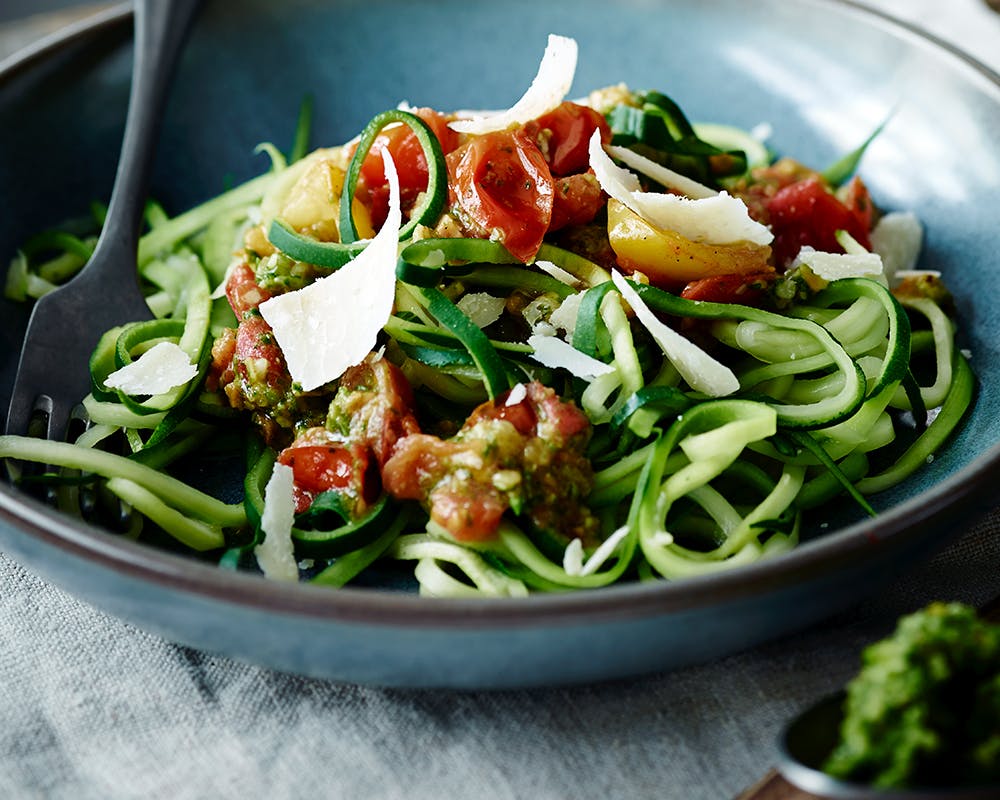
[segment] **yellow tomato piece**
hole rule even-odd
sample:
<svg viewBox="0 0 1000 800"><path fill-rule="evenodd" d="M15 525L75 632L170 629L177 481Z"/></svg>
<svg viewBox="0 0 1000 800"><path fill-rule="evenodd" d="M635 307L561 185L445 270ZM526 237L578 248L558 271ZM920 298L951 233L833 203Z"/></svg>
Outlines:
<svg viewBox="0 0 1000 800"><path fill-rule="evenodd" d="M345 180L345 171L328 159L318 159L302 174L291 188L279 215L296 231L309 235L321 241L340 242L339 221L339 207ZM362 203L355 198L351 205L360 238L371 238L374 234L369 213Z"/></svg>
<svg viewBox="0 0 1000 800"><path fill-rule="evenodd" d="M608 236L619 263L625 270L643 272L654 285L674 287L707 277L735 274L750 274L772 271L768 261L772 250L769 246L745 242L726 244L711 244L695 242L675 232L656 227L614 199L610 199L608 205Z"/></svg>

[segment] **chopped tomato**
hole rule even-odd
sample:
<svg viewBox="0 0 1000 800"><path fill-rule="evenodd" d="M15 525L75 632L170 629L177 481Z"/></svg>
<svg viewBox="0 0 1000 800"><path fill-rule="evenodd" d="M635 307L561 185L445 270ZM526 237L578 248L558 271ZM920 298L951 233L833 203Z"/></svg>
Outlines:
<svg viewBox="0 0 1000 800"><path fill-rule="evenodd" d="M493 537L508 506L507 502L495 488L484 484L471 484L463 491L456 491L451 487L439 488L432 492L430 499L430 516L436 523L446 529L457 541L484 541Z"/></svg>
<svg viewBox="0 0 1000 800"><path fill-rule="evenodd" d="M247 261L242 261L229 270L225 284L225 291L227 299L237 318L241 320L245 312L255 309L272 295L260 287L257 282L255 273Z"/></svg>
<svg viewBox="0 0 1000 800"><path fill-rule="evenodd" d="M594 109L565 100L560 106L527 124L526 128L532 136L537 129L537 135L545 144L541 150L547 153L550 170L554 176L565 176L586 171L589 166L589 142L595 130L600 130L602 141L607 144L612 138L610 127L602 115Z"/></svg>
<svg viewBox="0 0 1000 800"><path fill-rule="evenodd" d="M295 488L296 513L307 509L316 495L326 491L337 491L347 500L353 516L361 516L367 508L377 500L381 487L377 470L371 458L370 451L362 445L331 442L327 444L300 444L298 440L279 454L277 461L292 468Z"/></svg>
<svg viewBox="0 0 1000 800"><path fill-rule="evenodd" d="M398 441L405 436L420 432L419 424L414 414L414 400L411 386L400 369L385 359L370 356L360 364L348 369L340 379L337 393L328 411L328 422L336 427L352 441L362 443L372 451L377 465L381 468L391 456Z"/></svg>
<svg viewBox="0 0 1000 800"><path fill-rule="evenodd" d="M578 537L590 543L599 526L583 499L589 494L594 478L584 452L592 430L587 416L572 403L562 401L552 389L531 381L519 400L508 394L493 402L483 403L473 411L457 435L447 441L427 434L410 435L401 439L383 470L384 489L395 498L417 500L424 504L432 519L459 541L487 540L495 536L500 519L508 508L514 508L535 526L570 539Z"/></svg>
<svg viewBox="0 0 1000 800"><path fill-rule="evenodd" d="M291 380L280 348L269 325L257 312L247 312L237 328L233 366L236 382L225 389L232 405L237 408L266 409L274 407L290 390Z"/></svg>
<svg viewBox="0 0 1000 800"><path fill-rule="evenodd" d="M773 272L761 272L752 274L731 274L708 277L688 283L681 292L681 297L689 300L736 304L755 306L763 297L767 288L776 276Z"/></svg>
<svg viewBox="0 0 1000 800"><path fill-rule="evenodd" d="M213 344L211 351L212 361L206 379L206 390L215 391L219 388L231 384L235 378L233 367L233 360L236 350L237 330L232 328L224 328Z"/></svg>
<svg viewBox="0 0 1000 800"><path fill-rule="evenodd" d="M549 230L554 231L570 225L584 225L591 222L604 205L605 201L603 193L594 174L590 171L556 179L554 186L554 197L552 215Z"/></svg>
<svg viewBox="0 0 1000 800"><path fill-rule="evenodd" d="M536 255L552 218L554 186L549 167L534 141L522 131L490 133L473 138L447 156L451 204L461 219L477 227L482 237L496 237L518 259L527 263Z"/></svg>
<svg viewBox="0 0 1000 800"><path fill-rule="evenodd" d="M873 224L874 208L867 188L859 176L853 176L850 181L838 190L837 196L844 204L861 222L866 231L870 231Z"/></svg>
<svg viewBox="0 0 1000 800"><path fill-rule="evenodd" d="M783 267L793 260L803 246L808 245L818 250L830 252L843 252L835 237L836 230L843 229L865 247L870 247L869 230L871 211L865 190L862 195L863 184L856 185L851 207L844 204L827 188L819 177L812 176L778 190L768 202L770 221L775 238L772 246L776 265Z"/></svg>
<svg viewBox="0 0 1000 800"><path fill-rule="evenodd" d="M561 448L571 439L580 435L589 436L590 426L589 419L575 404L561 400L554 390L536 381L524 385L524 397L512 404L509 391L499 397L496 402L486 402L475 408L466 423L466 427L483 420L505 420L510 422L522 436L541 436L556 443Z"/></svg>
<svg viewBox="0 0 1000 800"><path fill-rule="evenodd" d="M404 213L408 213L414 205L419 194L427 188L429 172L426 157L415 133L405 124L384 129L377 137L361 166L358 189L367 194L373 224L377 229L383 223L388 211L388 185L385 179L382 148L387 148L396 167L399 181L401 206ZM429 108L420 108L413 112L431 128L440 143L445 154L451 152L457 145L459 135L448 126L448 118Z"/></svg>

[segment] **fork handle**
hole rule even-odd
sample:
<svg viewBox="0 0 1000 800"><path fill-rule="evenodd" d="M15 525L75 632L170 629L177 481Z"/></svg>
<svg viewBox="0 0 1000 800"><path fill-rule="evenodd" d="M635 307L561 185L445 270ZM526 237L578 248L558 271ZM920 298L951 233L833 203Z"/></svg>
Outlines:
<svg viewBox="0 0 1000 800"><path fill-rule="evenodd" d="M104 230L97 245L104 257L91 259L96 274L86 274L90 280L112 276L99 275L104 269L126 268L132 273L153 159L151 155L160 126L170 80L189 27L201 0L136 0L134 7L134 60L129 103L122 147ZM116 275L121 280L128 276Z"/></svg>

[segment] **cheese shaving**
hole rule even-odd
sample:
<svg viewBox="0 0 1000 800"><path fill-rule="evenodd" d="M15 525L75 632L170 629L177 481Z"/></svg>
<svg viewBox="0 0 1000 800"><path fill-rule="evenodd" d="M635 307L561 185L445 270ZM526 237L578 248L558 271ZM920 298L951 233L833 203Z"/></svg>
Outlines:
<svg viewBox="0 0 1000 800"><path fill-rule="evenodd" d="M554 336L531 335L526 343L534 350L531 357L536 361L550 368L564 368L575 376L585 380L591 380L597 377L614 371L614 367L577 350L568 343Z"/></svg>
<svg viewBox="0 0 1000 800"><path fill-rule="evenodd" d="M335 272L301 289L273 297L260 305L259 312L272 329L293 380L306 392L340 377L346 369L361 362L374 347L379 333L391 314L395 293L395 273L401 217L398 180L395 166L388 151L383 148L382 155L390 191L389 213L381 229L358 256Z"/></svg>
<svg viewBox="0 0 1000 800"><path fill-rule="evenodd" d="M574 576L578 576L582 573L583 565L583 549L582 542L579 538L575 538L569 542L564 551L563 560L563 568L567 575Z"/></svg>
<svg viewBox="0 0 1000 800"><path fill-rule="evenodd" d="M675 367L691 388L710 396L717 397L731 394L739 389L739 381L730 369L713 358L695 344L660 321L643 301L629 282L616 269L611 274L615 286L657 343L667 358Z"/></svg>
<svg viewBox="0 0 1000 800"><path fill-rule="evenodd" d="M507 111L467 120L457 120L449 123L451 128L460 133L480 135L505 130L513 126L526 123L552 110L562 102L570 90L575 74L579 47L574 39L550 33L547 45L536 76L522 97Z"/></svg>
<svg viewBox="0 0 1000 800"><path fill-rule="evenodd" d="M576 537L566 547L563 558L563 567L568 576L581 577L593 574L612 556L629 532L628 526L623 526L612 533L605 541L601 543L589 558L584 563L582 541Z"/></svg>
<svg viewBox="0 0 1000 800"><path fill-rule="evenodd" d="M890 212L882 217L871 232L872 251L877 253L882 257L883 267L886 276L891 282L898 274L915 269L922 247L923 237L923 228L918 218L911 212Z"/></svg>
<svg viewBox="0 0 1000 800"><path fill-rule="evenodd" d="M276 462L264 492L264 504L261 516L261 527L264 534L264 541L254 548L254 554L261 569L267 578L284 581L297 581L299 576L291 535L295 512L294 489L294 474L292 468Z"/></svg>
<svg viewBox="0 0 1000 800"><path fill-rule="evenodd" d="M485 328L498 320L504 311L505 305L504 298L494 296L484 292L470 293L463 295L456 305L462 312L466 314L475 325L480 328Z"/></svg>
<svg viewBox="0 0 1000 800"><path fill-rule="evenodd" d="M550 261L544 260L535 260L534 265L557 280L573 288L580 288L581 282L577 277Z"/></svg>
<svg viewBox="0 0 1000 800"><path fill-rule="evenodd" d="M176 344L169 342L159 342L135 360L112 373L105 380L104 385L110 389L117 389L129 395L155 395L162 394L193 379L197 374L197 369L186 352Z"/></svg>
<svg viewBox="0 0 1000 800"><path fill-rule="evenodd" d="M883 278L883 266L881 257L876 253L830 253L816 250L804 245L793 263L793 267L804 263L816 276L828 281L833 281L846 278Z"/></svg>
<svg viewBox="0 0 1000 800"><path fill-rule="evenodd" d="M518 383L511 389L505 402L505 406L509 407L521 403L527 396L527 387L522 383Z"/></svg>
<svg viewBox="0 0 1000 800"><path fill-rule="evenodd" d="M663 230L671 230L695 242L711 244L729 244L744 241L765 246L773 240L773 235L768 228L752 219L744 202L724 192L704 194L706 188L692 181L684 184L689 190L701 195L695 199L673 194L643 192L638 179L633 173L616 165L603 147L599 131L595 131L589 144L590 164L601 187L607 194L653 225ZM641 156L631 159L634 163L640 163ZM670 179L668 175L659 174L659 178Z"/></svg>
<svg viewBox="0 0 1000 800"><path fill-rule="evenodd" d="M675 171L661 165L625 147L619 146L606 146L606 152L622 163L656 181L667 188L681 193L690 198L697 199L704 199L713 197L717 195L716 191Z"/></svg>

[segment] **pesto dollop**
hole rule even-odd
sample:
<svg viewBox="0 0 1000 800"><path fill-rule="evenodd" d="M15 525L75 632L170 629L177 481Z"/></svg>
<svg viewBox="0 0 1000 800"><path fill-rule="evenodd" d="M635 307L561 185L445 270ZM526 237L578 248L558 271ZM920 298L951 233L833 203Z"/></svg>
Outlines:
<svg viewBox="0 0 1000 800"><path fill-rule="evenodd" d="M864 649L861 670L848 686L840 742L823 768L835 777L886 788L974 785L1000 781L1000 627L979 618L974 610L961 604L936 603L901 619L893 635Z"/></svg>

